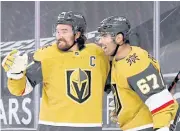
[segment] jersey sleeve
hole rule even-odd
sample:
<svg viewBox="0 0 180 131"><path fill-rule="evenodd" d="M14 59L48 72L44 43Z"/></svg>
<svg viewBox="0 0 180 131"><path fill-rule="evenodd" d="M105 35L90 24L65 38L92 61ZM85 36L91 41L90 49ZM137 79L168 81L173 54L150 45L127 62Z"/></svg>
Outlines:
<svg viewBox="0 0 180 131"><path fill-rule="evenodd" d="M138 74L136 74L128 78L128 82L130 87L135 91L144 102L147 106L152 114L154 128L160 128L165 126L169 126L169 125L172 119L173 120L177 110L178 105L177 104L173 97L166 87L165 88L164 82L162 76L160 72L160 67L157 61L153 58L149 56L147 52L145 52L145 54L149 60L149 66L144 70Z"/></svg>
<svg viewBox="0 0 180 131"><path fill-rule="evenodd" d="M24 77L18 80L16 80L9 78L8 77L7 86L8 84L8 89L10 92L12 94L16 96L22 96L26 87L26 78L27 77L23 76Z"/></svg>
<svg viewBox="0 0 180 131"><path fill-rule="evenodd" d="M160 67L159 63L151 54L144 50L144 52L145 56L149 59L150 63L160 72Z"/></svg>

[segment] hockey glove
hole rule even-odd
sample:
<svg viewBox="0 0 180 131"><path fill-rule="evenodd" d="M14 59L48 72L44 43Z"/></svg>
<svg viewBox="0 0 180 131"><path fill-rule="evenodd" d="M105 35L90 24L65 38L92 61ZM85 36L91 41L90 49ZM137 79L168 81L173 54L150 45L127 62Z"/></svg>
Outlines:
<svg viewBox="0 0 180 131"><path fill-rule="evenodd" d="M25 54L21 56L19 51L18 50L14 50L12 51L4 58L2 62L2 66L7 73L7 77L9 78L16 79L16 80L20 79L24 76L25 72L28 62L28 58L27 54Z"/></svg>

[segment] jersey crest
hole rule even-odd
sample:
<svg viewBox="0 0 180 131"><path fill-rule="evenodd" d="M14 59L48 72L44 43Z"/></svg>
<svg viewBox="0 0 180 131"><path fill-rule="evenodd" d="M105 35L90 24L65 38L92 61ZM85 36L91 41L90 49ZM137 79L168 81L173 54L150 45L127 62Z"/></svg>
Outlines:
<svg viewBox="0 0 180 131"><path fill-rule="evenodd" d="M134 63L136 63L137 60L140 60L136 54L135 52L132 56L131 54L126 60L128 64L129 62L130 66Z"/></svg>
<svg viewBox="0 0 180 131"><path fill-rule="evenodd" d="M67 82L67 95L73 100L79 103L82 103L86 101L91 95L91 71L87 70L83 70L79 68L77 69L71 70L67 70L66 72L67 80L66 78Z"/></svg>

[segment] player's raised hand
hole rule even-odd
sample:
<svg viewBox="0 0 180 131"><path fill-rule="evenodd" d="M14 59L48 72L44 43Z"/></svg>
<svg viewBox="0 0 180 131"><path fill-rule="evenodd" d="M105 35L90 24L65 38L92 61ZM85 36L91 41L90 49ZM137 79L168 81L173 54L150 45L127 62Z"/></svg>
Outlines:
<svg viewBox="0 0 180 131"><path fill-rule="evenodd" d="M28 58L27 54L25 54L21 56L19 51L17 50L12 50L3 60L2 62L2 66L7 73L8 78L17 79L19 79L23 77L24 73L24 72L26 69L28 62Z"/></svg>
<svg viewBox="0 0 180 131"><path fill-rule="evenodd" d="M2 64L2 66L6 72L10 70L12 65L13 65L15 57L13 56L19 51L17 50L13 50L3 59Z"/></svg>

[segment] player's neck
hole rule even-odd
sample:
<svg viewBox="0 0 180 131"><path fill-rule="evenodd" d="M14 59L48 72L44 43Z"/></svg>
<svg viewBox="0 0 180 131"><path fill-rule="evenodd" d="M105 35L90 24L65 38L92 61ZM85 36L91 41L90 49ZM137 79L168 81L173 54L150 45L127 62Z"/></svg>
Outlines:
<svg viewBox="0 0 180 131"><path fill-rule="evenodd" d="M115 58L117 61L126 57L131 51L132 50L130 45L129 44L125 44L119 47L117 52L115 56Z"/></svg>

